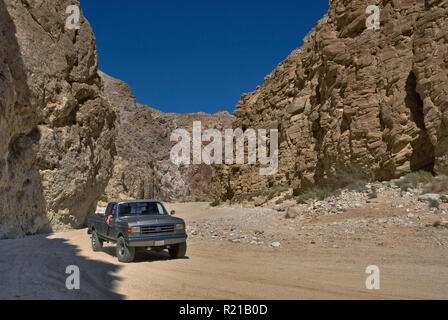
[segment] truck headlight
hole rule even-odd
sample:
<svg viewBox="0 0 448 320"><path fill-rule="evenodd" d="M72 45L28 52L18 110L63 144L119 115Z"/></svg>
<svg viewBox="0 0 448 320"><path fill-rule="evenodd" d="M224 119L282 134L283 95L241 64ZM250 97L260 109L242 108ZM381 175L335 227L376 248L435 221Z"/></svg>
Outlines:
<svg viewBox="0 0 448 320"><path fill-rule="evenodd" d="M185 230L185 223L181 224L176 224L176 230Z"/></svg>
<svg viewBox="0 0 448 320"><path fill-rule="evenodd" d="M128 227L127 229L127 233L139 233L141 232L141 228L139 227Z"/></svg>

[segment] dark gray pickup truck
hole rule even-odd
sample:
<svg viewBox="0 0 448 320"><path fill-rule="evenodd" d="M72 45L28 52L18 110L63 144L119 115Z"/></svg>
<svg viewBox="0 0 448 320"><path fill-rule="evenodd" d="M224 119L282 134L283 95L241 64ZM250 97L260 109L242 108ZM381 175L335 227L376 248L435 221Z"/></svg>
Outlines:
<svg viewBox="0 0 448 320"><path fill-rule="evenodd" d="M119 261L124 262L130 262L134 260L136 249L149 249L159 251L168 249L169 253L172 258L180 258L185 256L187 247L186 243L187 235L185 229L185 223L183 219L173 217L174 211L169 214L161 202L153 200L137 200L133 201L125 201L109 202L105 214L96 213L88 217L88 234L91 234L91 244L94 251L102 251L103 241L116 243L116 254Z"/></svg>

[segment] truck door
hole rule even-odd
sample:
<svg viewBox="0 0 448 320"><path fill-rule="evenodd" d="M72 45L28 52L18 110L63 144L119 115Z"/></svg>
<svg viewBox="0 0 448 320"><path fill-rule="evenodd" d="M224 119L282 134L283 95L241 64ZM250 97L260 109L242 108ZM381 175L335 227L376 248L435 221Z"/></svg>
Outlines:
<svg viewBox="0 0 448 320"><path fill-rule="evenodd" d="M112 237L114 236L113 231L115 227L117 216L118 205L115 203L114 203L109 214L109 215L106 216L106 224L105 222L106 230L106 235L110 237ZM108 217L111 216L110 218Z"/></svg>
<svg viewBox="0 0 448 320"><path fill-rule="evenodd" d="M102 219L97 227L96 225L97 232L102 235L106 236L108 232L108 228L107 221L108 217L112 214L113 206L114 208L115 203L109 203L107 206L104 216L100 216Z"/></svg>

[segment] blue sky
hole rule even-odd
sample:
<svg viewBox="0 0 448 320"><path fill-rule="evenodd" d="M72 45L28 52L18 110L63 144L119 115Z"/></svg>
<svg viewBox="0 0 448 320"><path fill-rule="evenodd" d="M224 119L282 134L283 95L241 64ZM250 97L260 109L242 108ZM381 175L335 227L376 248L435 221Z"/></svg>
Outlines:
<svg viewBox="0 0 448 320"><path fill-rule="evenodd" d="M265 76L269 73L296 48L302 45L302 40L328 10L328 0L303 1L299 0L257 0L207 0L163 0L158 1L146 0L80 0L83 12L91 24L96 36L100 70L130 84L137 101L166 112L176 112L181 113L202 111L210 113L225 110L232 112L242 93L253 91L257 85L261 85Z"/></svg>

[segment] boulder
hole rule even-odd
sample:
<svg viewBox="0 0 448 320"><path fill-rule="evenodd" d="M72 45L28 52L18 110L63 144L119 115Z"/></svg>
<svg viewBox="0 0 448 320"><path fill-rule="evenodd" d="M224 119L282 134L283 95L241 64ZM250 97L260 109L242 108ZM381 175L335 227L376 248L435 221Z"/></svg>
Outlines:
<svg viewBox="0 0 448 320"><path fill-rule="evenodd" d="M291 207L289 208L288 209L286 215L285 213L285 218L288 219L293 219L297 217L301 212L300 208L296 207Z"/></svg>
<svg viewBox="0 0 448 320"><path fill-rule="evenodd" d="M426 202L436 201L440 201L441 197L441 195L437 194L429 193L427 194L419 195L418 200L423 202L428 201Z"/></svg>

